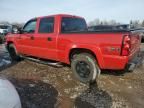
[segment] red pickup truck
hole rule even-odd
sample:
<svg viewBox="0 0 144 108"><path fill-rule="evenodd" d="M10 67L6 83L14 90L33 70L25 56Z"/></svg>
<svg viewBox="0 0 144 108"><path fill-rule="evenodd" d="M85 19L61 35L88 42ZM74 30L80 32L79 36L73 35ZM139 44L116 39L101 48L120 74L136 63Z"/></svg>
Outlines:
<svg viewBox="0 0 144 108"><path fill-rule="evenodd" d="M70 64L73 72L80 81L84 83L89 83L95 81L101 70L105 69L116 70L122 70L126 68L133 70L136 66L138 64L142 61L142 58L136 56L139 55L141 38L138 33L134 31L124 30L97 31L88 31L86 21L81 17L71 15L57 14L59 15L54 15L34 18L27 22L22 29L6 36L6 46L9 52L12 59L17 61L21 57L30 57L45 60L51 60L63 63Z"/></svg>

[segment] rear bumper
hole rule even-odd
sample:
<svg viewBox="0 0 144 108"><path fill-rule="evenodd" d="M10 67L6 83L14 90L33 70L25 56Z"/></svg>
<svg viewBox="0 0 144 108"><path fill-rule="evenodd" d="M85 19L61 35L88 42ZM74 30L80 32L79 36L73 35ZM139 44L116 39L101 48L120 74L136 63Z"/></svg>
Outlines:
<svg viewBox="0 0 144 108"><path fill-rule="evenodd" d="M102 69L106 69L119 70L127 70L131 71L133 70L144 62L144 54L142 54L142 52L138 50L134 52L130 55L128 56L110 56L112 55L108 56L104 56L104 67L100 68Z"/></svg>
<svg viewBox="0 0 144 108"><path fill-rule="evenodd" d="M126 68L128 71L132 71L136 68L144 63L144 55L141 51L139 54L134 57L134 58L130 60L126 66Z"/></svg>

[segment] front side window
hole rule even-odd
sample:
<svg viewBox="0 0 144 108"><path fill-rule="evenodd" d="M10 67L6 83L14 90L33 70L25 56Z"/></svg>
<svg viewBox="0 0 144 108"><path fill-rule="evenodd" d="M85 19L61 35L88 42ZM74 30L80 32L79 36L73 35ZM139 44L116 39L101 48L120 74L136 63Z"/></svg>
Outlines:
<svg viewBox="0 0 144 108"><path fill-rule="evenodd" d="M39 33L53 33L54 31L54 17L51 17L47 18L42 18L40 21L39 29Z"/></svg>
<svg viewBox="0 0 144 108"><path fill-rule="evenodd" d="M37 20L32 20L30 21L24 26L23 31L25 33L34 33L36 29L36 24Z"/></svg>
<svg viewBox="0 0 144 108"><path fill-rule="evenodd" d="M87 30L87 26L85 20L80 18L65 17L64 17L62 19L61 30L62 34L64 32L75 32L86 31Z"/></svg>

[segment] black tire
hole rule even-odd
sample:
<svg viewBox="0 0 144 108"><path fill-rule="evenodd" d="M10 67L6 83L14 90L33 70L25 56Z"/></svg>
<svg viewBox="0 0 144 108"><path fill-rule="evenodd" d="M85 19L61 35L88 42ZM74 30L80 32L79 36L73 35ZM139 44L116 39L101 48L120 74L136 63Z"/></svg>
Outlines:
<svg viewBox="0 0 144 108"><path fill-rule="evenodd" d="M8 51L10 55L12 61L20 61L20 56L19 56L15 47L14 44L10 44L9 46L8 44Z"/></svg>
<svg viewBox="0 0 144 108"><path fill-rule="evenodd" d="M90 54L86 53L80 53L82 54L74 55L74 56L71 62L71 67L74 74L80 82L85 83L92 83L96 82L96 80L100 74L100 69L97 63L95 58Z"/></svg>

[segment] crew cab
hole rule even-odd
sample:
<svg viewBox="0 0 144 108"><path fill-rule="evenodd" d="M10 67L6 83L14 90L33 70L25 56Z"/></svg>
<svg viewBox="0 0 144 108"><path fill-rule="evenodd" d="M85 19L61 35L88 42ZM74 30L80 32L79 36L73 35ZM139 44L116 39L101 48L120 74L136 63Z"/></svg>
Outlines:
<svg viewBox="0 0 144 108"><path fill-rule="evenodd" d="M47 61L50 60L67 64L71 65L72 70L74 74L81 82L85 83L89 83L94 82L99 75L101 70L105 69L114 70L122 70L126 68L129 70L133 70L136 66L138 64L142 61L142 57L138 57L140 50L140 46L141 38L137 32L128 30L115 30L103 31L105 30L99 31L89 31L85 20L81 17L72 15L59 14L57 15L53 15L33 18L26 23L23 28L16 33L12 34L8 34L6 37L6 42L5 44L9 52L12 59L17 61L21 57L28 57L45 60Z"/></svg>

